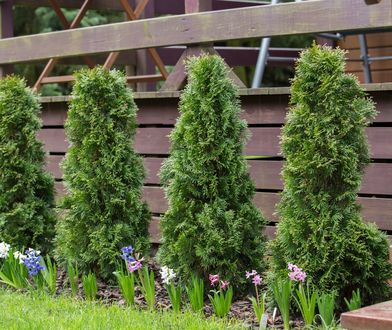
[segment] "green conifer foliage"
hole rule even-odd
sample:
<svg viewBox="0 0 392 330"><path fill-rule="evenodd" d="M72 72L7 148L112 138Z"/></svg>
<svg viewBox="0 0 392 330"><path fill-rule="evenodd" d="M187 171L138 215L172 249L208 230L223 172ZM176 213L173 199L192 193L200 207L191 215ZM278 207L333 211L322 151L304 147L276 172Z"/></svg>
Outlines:
<svg viewBox="0 0 392 330"><path fill-rule="evenodd" d="M161 263L172 267L185 279L194 273L207 279L209 274L218 274L222 277L228 279L236 286L244 284L245 271L251 269L263 270L264 247L265 241L262 231L266 222L259 211L252 203L254 192L254 185L247 173L247 164L242 154L246 132L246 122L239 118L241 111L236 88L229 78L223 60L217 56L204 55L198 58L191 58L188 63L188 84L180 99L180 116L171 135L171 155L161 170L161 176L169 203L169 209L161 221L161 228L163 232L163 243L159 255Z"/></svg>
<svg viewBox="0 0 392 330"><path fill-rule="evenodd" d="M124 75L117 71L108 71L100 67L89 70L82 70L77 73L66 124L66 130L70 146L63 164L64 178L68 191L68 196L65 201L65 205L68 210L64 218L59 222L57 240L59 257L64 263L76 262L81 270L91 269L104 278L110 277L119 259L120 248L131 245L143 252L149 247L148 230L150 216L146 204L141 201L141 190L145 174L142 159L133 149L133 142L136 129L136 108L131 91L127 88Z"/></svg>
<svg viewBox="0 0 392 330"><path fill-rule="evenodd" d="M36 139L36 135L41 126L41 122L39 118L40 106L37 96L27 87L24 80L14 76L10 76L0 81L0 241L4 241L19 249L30 247L41 250L45 253L50 251L54 235L54 229L56 218L52 208L54 204L54 181L52 177L43 171L45 156L42 143Z"/></svg>
<svg viewBox="0 0 392 330"><path fill-rule="evenodd" d="M388 243L385 235L376 229L375 225L368 225L363 222L356 199L360 188L363 171L369 160L368 146L364 130L376 113L373 102L367 97L355 77L344 73L344 51L315 46L303 53L298 63L292 86L291 108L282 134L281 143L283 153L286 158L283 174L285 188L280 205L280 219L276 240L272 243L273 263L275 276L287 276L287 263L292 262L304 269L317 289L324 291L336 290L341 300L345 297L351 297L352 290L359 288L366 302L373 302L386 297L388 293L387 280L392 277L391 266L388 261Z"/></svg>

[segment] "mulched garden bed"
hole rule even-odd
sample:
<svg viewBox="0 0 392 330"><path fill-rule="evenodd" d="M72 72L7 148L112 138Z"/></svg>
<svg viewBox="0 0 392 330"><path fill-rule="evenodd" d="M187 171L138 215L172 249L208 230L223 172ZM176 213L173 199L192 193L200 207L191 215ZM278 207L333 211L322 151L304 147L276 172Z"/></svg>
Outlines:
<svg viewBox="0 0 392 330"><path fill-rule="evenodd" d="M249 299L240 299L233 302L229 313L228 318L243 321L244 326L251 328L258 328L259 326L253 311L252 305ZM171 306L167 292L161 280L160 273L159 274L160 267L154 262L149 262L148 265L150 270L154 270L155 275L156 303L156 309L170 310ZM97 279L98 291L98 299L105 303L112 304L117 304L124 307L126 304L124 299L123 299L118 287L107 284ZM57 290L57 294L65 293L72 294L67 281L66 273L62 270L58 270ZM283 324L282 319L277 311L274 321L270 312L268 315L268 319L267 324L277 329L283 329ZM147 309L147 305L140 291L136 285L135 294L135 303L138 308ZM204 313L206 317L213 315L213 309L211 304L207 299L205 302ZM301 328L303 324L302 320L296 319L292 321L292 328ZM79 283L79 296L84 297L83 288L81 283Z"/></svg>

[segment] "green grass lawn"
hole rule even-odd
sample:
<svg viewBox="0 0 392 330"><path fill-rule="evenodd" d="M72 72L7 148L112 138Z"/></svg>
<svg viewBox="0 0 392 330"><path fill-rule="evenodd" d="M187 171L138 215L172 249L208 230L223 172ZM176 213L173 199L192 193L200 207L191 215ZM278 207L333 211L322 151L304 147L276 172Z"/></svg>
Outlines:
<svg viewBox="0 0 392 330"><path fill-rule="evenodd" d="M63 297L54 298L44 295L13 292L0 289L0 330L17 329L17 330L26 329L109 329L113 330L122 329L224 329L244 329L240 323L226 322L213 318L207 318L187 312L177 315L171 312L151 312L119 307L115 305L106 306L98 302L86 302Z"/></svg>

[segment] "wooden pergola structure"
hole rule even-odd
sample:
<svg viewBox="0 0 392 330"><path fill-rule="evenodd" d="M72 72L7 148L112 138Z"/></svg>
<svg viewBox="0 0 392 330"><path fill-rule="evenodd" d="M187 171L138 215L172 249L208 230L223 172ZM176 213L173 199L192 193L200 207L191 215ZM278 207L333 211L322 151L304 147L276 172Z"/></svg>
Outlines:
<svg viewBox="0 0 392 330"><path fill-rule="evenodd" d="M266 1L244 0L106 0L0 0L0 38L0 64L5 72L9 72L6 66L15 63L38 61L47 61L44 69L33 87L38 90L42 84L73 81L73 76L54 77L49 75L60 58L91 67L99 63L110 69L115 62L130 63L134 57L144 53L144 59L138 62L138 67L134 75L128 75L128 82L152 82L163 80L162 90L179 90L186 80L183 61L186 56L199 54L202 52L222 54L229 65L248 64L257 57L258 49L247 49L239 47L214 47L214 42L240 39L270 37L284 35L329 32L346 32L384 30L391 28L391 4L389 0L321 0L282 4L271 7ZM64 27L64 31L12 38L12 5L21 5L34 7L51 6L58 16ZM104 9L124 12L129 22L77 29L82 19L88 9ZM72 23L68 22L60 8L78 8L79 11ZM279 52L296 56L299 49L291 50L287 49ZM246 87L233 73L233 78L242 89ZM169 75L165 65L174 65L174 70ZM103 54L98 60L93 59L98 54Z"/></svg>

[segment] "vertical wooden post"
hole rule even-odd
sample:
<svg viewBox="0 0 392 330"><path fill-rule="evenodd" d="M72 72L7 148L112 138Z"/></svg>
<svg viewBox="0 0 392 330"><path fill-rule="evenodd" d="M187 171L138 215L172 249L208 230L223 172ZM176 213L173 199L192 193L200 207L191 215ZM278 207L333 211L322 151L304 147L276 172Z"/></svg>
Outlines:
<svg viewBox="0 0 392 330"><path fill-rule="evenodd" d="M9 38L13 36L13 20L12 1L10 0L2 0L4 1L0 1L0 39L5 38ZM6 75L11 73L12 71L12 66L10 65L3 65L5 66L0 66L0 79L4 77Z"/></svg>
<svg viewBox="0 0 392 330"><path fill-rule="evenodd" d="M161 88L161 90L177 90L181 89L184 85L186 80L186 74L185 61L187 57L192 56L197 56L203 53L214 55L219 55L213 47L213 43L204 43L202 44L193 46L189 46L183 53L180 58L177 62L172 71ZM212 11L212 0L185 0L185 10L186 14L195 13L205 11ZM229 75L235 84L241 88L247 87L244 84L233 71L229 70Z"/></svg>
<svg viewBox="0 0 392 330"><path fill-rule="evenodd" d="M194 13L206 11L211 11L212 9L212 0L185 0L185 13Z"/></svg>
<svg viewBox="0 0 392 330"><path fill-rule="evenodd" d="M147 49L136 50L136 58L137 66L136 64L137 75L148 75L155 74L156 67L151 57L148 53ZM155 6L154 1L150 0L146 7L144 11L143 18L151 18L155 16ZM137 84L137 91L142 91L155 90L155 83L148 83L142 82ZM137 5L141 0L136 0Z"/></svg>

